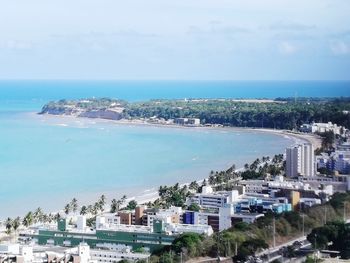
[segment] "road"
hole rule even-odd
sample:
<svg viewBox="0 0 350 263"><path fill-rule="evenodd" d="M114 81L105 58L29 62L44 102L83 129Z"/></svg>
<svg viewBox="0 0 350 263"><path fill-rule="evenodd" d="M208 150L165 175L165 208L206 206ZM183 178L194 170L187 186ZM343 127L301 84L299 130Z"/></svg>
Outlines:
<svg viewBox="0 0 350 263"><path fill-rule="evenodd" d="M268 259L266 262L271 262L274 260L279 259L283 259L283 256L279 253L280 249L293 245L294 242L298 242L297 241L302 243L302 246L297 250L307 249L311 249L311 245L307 240L307 236L303 236L289 241L273 248L271 248L264 250L261 252L256 254L257 257L263 257L265 254ZM347 222L345 223L350 223L350 219L349 219L345 221Z"/></svg>

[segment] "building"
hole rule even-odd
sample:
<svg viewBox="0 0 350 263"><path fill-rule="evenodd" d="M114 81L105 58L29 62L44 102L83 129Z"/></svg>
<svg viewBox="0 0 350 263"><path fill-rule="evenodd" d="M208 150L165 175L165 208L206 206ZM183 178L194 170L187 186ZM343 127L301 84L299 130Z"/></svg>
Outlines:
<svg viewBox="0 0 350 263"><path fill-rule="evenodd" d="M214 231L220 231L232 227L235 223L240 222L252 223L265 214L271 212L279 214L293 210L289 198L283 197L271 197L267 194L247 193L244 187L239 187L243 190L241 195L238 190L216 192L213 193L210 186L205 186L202 193L195 194L194 196L187 199L187 204L190 205L194 203L199 205L201 207L201 211L186 211L183 216L183 222L187 224L197 224L210 225Z"/></svg>
<svg viewBox="0 0 350 263"><path fill-rule="evenodd" d="M187 202L188 205L193 204L191 203L197 204L203 208L212 209L223 207L225 204L230 203L234 201L238 198L239 194L238 190L234 190L227 192L228 191L218 192L213 192L213 190L211 186L203 186L202 191L202 193L198 193L188 199Z"/></svg>
<svg viewBox="0 0 350 263"><path fill-rule="evenodd" d="M314 167L315 165L314 150L312 144L304 143L305 144L300 144L290 147L286 149L286 174L288 177L307 176L315 176L315 171Z"/></svg>
<svg viewBox="0 0 350 263"><path fill-rule="evenodd" d="M337 126L337 124L332 124L332 122L327 122L329 123L320 123L304 124L300 126L300 130L301 132L312 133L318 133L333 132L334 134L341 135L345 132L345 129L341 126Z"/></svg>
<svg viewBox="0 0 350 263"><path fill-rule="evenodd" d="M296 177L300 175L301 171L301 148L298 146L294 146L286 149L286 176L289 177Z"/></svg>
<svg viewBox="0 0 350 263"><path fill-rule="evenodd" d="M151 252L161 248L166 245L170 245L177 236L183 233L191 232L208 235L210 235L214 232L210 226L167 223L160 219L154 219L152 228L148 226L117 224L109 222L104 216L98 216L96 219L96 229L87 228L83 225L78 228L68 225L68 220L65 218L60 219L57 224L57 227L47 227L39 228L37 233L31 234L32 237L36 239L39 245L50 245L70 247L78 246L82 242L84 242L94 249L102 245L110 244L111 245L122 245L131 247L133 250L138 249L144 249Z"/></svg>
<svg viewBox="0 0 350 263"><path fill-rule="evenodd" d="M121 224L130 225L133 223L133 216L132 212L128 211L122 211L124 212L119 212L118 214L120 218L120 222Z"/></svg>
<svg viewBox="0 0 350 263"><path fill-rule="evenodd" d="M118 262L124 259L130 262L136 262L140 260L144 260L147 261L151 254L144 250L143 253L136 253L131 251L131 247L123 245L102 245L92 250L87 243L83 242L76 247L71 248L63 247L51 247L34 245L21 245L16 243L4 244L0 244L0 262L7 262L30 263L34 262L39 263L55 262L76 263L105 263Z"/></svg>
<svg viewBox="0 0 350 263"><path fill-rule="evenodd" d="M337 172L341 174L350 174L350 151L342 151L338 150L331 153L332 154L323 153L320 155L316 156L316 161L317 169L324 168L331 172Z"/></svg>
<svg viewBox="0 0 350 263"><path fill-rule="evenodd" d="M175 120L174 118L174 123L178 125L182 125L195 126L199 126L200 124L200 119L196 118L176 118Z"/></svg>

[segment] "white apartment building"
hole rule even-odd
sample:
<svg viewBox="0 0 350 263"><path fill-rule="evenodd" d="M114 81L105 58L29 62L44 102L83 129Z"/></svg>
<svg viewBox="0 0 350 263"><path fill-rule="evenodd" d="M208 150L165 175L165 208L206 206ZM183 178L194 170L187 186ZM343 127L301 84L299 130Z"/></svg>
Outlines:
<svg viewBox="0 0 350 263"><path fill-rule="evenodd" d="M289 177L296 177L300 175L305 176L315 176L315 171L314 150L312 144L304 143L305 144L300 144L290 147L286 149L286 175Z"/></svg>
<svg viewBox="0 0 350 263"><path fill-rule="evenodd" d="M219 208L225 206L225 204L234 202L239 196L239 192L236 190L232 190L234 191L224 192L206 193L196 194L188 200L188 204L195 203L199 205L204 208Z"/></svg>
<svg viewBox="0 0 350 263"><path fill-rule="evenodd" d="M330 131L334 132L334 134L336 134L340 135L342 126L337 126L337 124L332 124L332 122L327 122L329 123L320 123L304 124L300 126L300 131L304 132L315 133L322 133Z"/></svg>

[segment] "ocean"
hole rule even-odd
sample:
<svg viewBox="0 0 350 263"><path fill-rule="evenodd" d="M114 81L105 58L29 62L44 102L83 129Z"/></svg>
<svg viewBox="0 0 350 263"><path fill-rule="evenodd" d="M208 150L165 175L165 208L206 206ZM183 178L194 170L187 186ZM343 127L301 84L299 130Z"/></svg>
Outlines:
<svg viewBox="0 0 350 263"><path fill-rule="evenodd" d="M100 194L105 194L110 198L117 198L125 194L132 196L156 190L159 185L166 184L182 183L207 177L210 171L224 169L235 163L238 168L258 157L284 152L285 148L293 143L293 139L283 136L255 131L194 128L174 128L139 125L117 124L113 122L37 115L43 105L50 100L96 97L110 97L136 101L153 99L192 98L266 98L304 96L320 97L341 96L348 96L349 82L193 82L169 81L147 82L109 81L0 81L0 219L10 216L22 215L28 211L40 207L47 211L54 211L64 207L65 203L75 197L82 203L94 202Z"/></svg>

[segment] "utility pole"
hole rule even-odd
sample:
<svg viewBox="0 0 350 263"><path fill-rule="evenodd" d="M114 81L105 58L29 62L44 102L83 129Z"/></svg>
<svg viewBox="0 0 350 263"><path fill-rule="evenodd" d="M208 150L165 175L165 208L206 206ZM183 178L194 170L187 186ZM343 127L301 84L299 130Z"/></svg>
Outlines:
<svg viewBox="0 0 350 263"><path fill-rule="evenodd" d="M302 234L304 238L305 235L305 214L302 214Z"/></svg>
<svg viewBox="0 0 350 263"><path fill-rule="evenodd" d="M276 245L276 237L275 234L276 236L275 222L275 216L273 219L273 246L275 249Z"/></svg>
<svg viewBox="0 0 350 263"><path fill-rule="evenodd" d="M231 249L229 241L227 241L227 256L231 256Z"/></svg>
<svg viewBox="0 0 350 263"><path fill-rule="evenodd" d="M324 224L328 223L327 222L327 208L325 205L324 210Z"/></svg>
<svg viewBox="0 0 350 263"><path fill-rule="evenodd" d="M343 213L343 219L345 223L347 221L346 210L346 206L347 202L345 201L344 200L343 205L344 205L343 210L344 208Z"/></svg>
<svg viewBox="0 0 350 263"><path fill-rule="evenodd" d="M218 263L220 260L220 246L219 248L220 242L220 232L218 233L217 248L217 255Z"/></svg>
<svg viewBox="0 0 350 263"><path fill-rule="evenodd" d="M316 263L316 250L317 242L316 244L317 234L315 234L314 245L315 249L314 250L314 262Z"/></svg>

